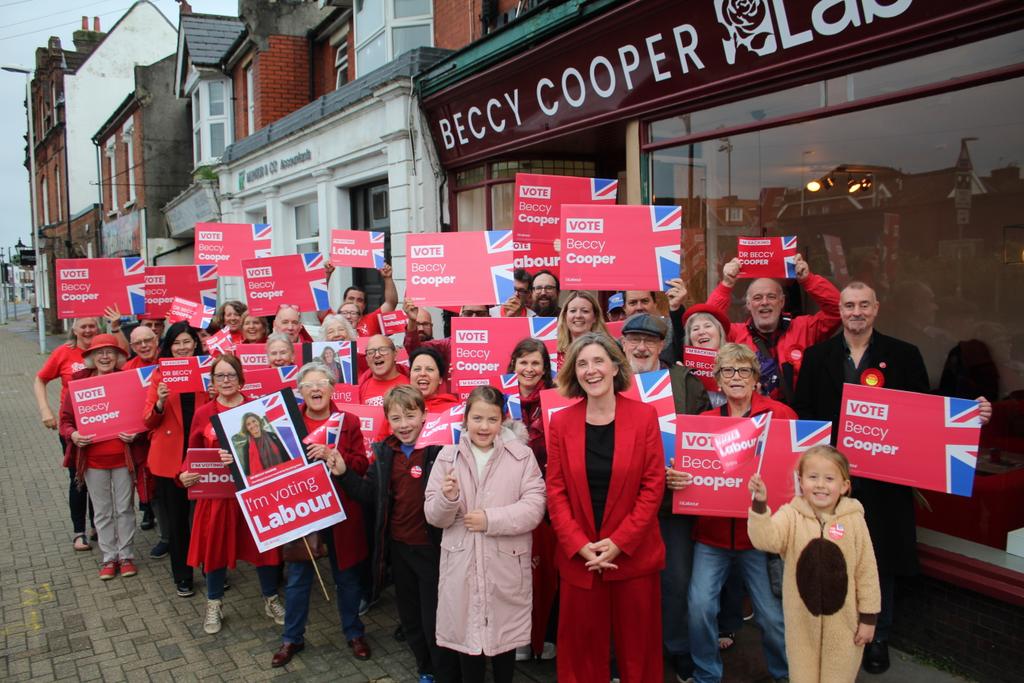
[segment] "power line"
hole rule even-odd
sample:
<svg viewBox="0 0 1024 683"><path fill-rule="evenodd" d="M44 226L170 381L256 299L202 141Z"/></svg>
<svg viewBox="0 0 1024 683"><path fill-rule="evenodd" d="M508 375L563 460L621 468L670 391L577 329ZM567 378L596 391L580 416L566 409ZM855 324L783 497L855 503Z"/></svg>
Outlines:
<svg viewBox="0 0 1024 683"><path fill-rule="evenodd" d="M17 1L1 4L0 3L0 8L2 8L17 5L24 4L34 0L15 0Z"/></svg>
<svg viewBox="0 0 1024 683"><path fill-rule="evenodd" d="M64 27L69 25L73 25L77 23L77 21L72 20L55 25L24 32L23 33L0 37L0 41L3 41L31 35ZM104 16L121 13L131 9L127 7L102 13L96 16Z"/></svg>
<svg viewBox="0 0 1024 683"><path fill-rule="evenodd" d="M54 14L50 14L36 17L0 26L0 30L45 19L52 19ZM114 0L98 0L98 1L75 7L65 9L64 11L67 12L76 11L100 4L104 4Z"/></svg>

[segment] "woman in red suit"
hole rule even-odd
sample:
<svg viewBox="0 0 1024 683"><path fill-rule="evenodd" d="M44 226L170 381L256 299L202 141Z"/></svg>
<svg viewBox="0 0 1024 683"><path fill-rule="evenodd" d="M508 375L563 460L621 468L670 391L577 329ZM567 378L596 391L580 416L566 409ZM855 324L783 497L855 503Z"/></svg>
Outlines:
<svg viewBox="0 0 1024 683"><path fill-rule="evenodd" d="M208 600L204 625L205 633L214 634L220 631L222 619L221 606L227 569L235 567L237 559L241 559L255 566L265 604L265 613L279 625L284 625L284 608L277 595L278 569L281 562L280 552L277 548L263 553L259 552L243 518L236 499L201 499L196 501L188 559L188 566L203 568L206 574ZM211 383L216 393L215 399L195 410L188 441L189 448L221 448L211 421L213 416L240 405L248 400L239 389L244 383L242 364L233 354L223 354L211 367ZM199 481L199 473L184 471L178 476L185 488ZM227 451L221 449L221 458L227 465L233 459Z"/></svg>
<svg viewBox="0 0 1024 683"><path fill-rule="evenodd" d="M549 425L547 484L549 513L559 546L557 554L561 599L558 639L557 676L562 683L608 681L610 676L608 656L610 637L613 633L616 657L623 683L645 683L662 680L660 576L665 554L656 516L665 487L665 467L657 416L654 408L619 395L632 384L631 370L619 347L606 334L585 333L570 344L556 382L562 395L584 399L554 415Z"/></svg>

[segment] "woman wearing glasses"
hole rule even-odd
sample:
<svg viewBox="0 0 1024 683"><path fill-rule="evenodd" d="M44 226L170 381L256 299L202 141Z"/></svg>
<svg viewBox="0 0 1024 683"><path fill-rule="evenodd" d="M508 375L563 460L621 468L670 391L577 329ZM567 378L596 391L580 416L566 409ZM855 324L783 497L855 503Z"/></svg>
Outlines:
<svg viewBox="0 0 1024 683"><path fill-rule="evenodd" d="M235 567L237 559L242 559L255 566L265 604L265 614L280 625L284 625L284 607L277 596L277 582L280 553L277 549L259 553L234 498L202 499L196 501L187 564L195 568L202 567L206 574L208 600L204 625L205 633L214 634L221 630L222 615L221 608L227 569ZM242 364L233 354L224 354L215 361L211 369L211 385L215 391L215 398L195 411L188 440L189 448L220 448L221 460L227 465L233 460L229 452L222 449L211 422L213 416L240 405L248 400L239 390L244 383ZM178 477L185 488L198 484L200 474L183 470Z"/></svg>
<svg viewBox="0 0 1024 683"><path fill-rule="evenodd" d="M344 635L354 657L361 660L370 659L371 648L365 638L365 627L359 616L361 594L360 581L360 564L369 556L362 507L339 490L338 495L347 516L345 520L324 531L336 590L336 602ZM303 404L300 408L307 431L311 433L324 424L335 412L342 415L339 437L335 445L315 444L306 446L308 456L316 461L341 456L348 468L362 477L368 468L363 436L359 427L359 418L342 411L330 400L335 378L322 363L314 361L303 366L299 371L297 381ZM286 614L281 647L272 658L272 667L282 667L304 648L304 632L309 613L309 601L314 581L315 571L311 561L291 562L286 563L285 607Z"/></svg>
<svg viewBox="0 0 1024 683"><path fill-rule="evenodd" d="M146 425L151 431L148 461L149 468L154 477L158 499L164 505L167 524L160 532L167 535L172 574L178 597L189 597L194 595L192 568L187 564L190 535L189 513L190 507L186 491L175 482L184 461L186 438L191 429L194 413L211 400L208 391L172 393L157 370L153 375L143 414ZM185 322L177 322L169 328L159 349L159 358L181 358L199 355L201 346L196 331Z"/></svg>
<svg viewBox="0 0 1024 683"><path fill-rule="evenodd" d="M753 548L747 533L746 520L721 517L698 517L694 531L695 545L688 599L690 647L694 665L694 678L698 681L722 680L722 670L718 634L719 595L733 566L738 566L753 604L755 616L763 632L762 644L770 675L776 680L788 677L781 601L772 591L768 575L768 562L766 554ZM758 359L752 350L741 344L726 343L720 349L712 370L727 403L702 414L736 418L751 417L766 413L780 419L794 420L798 417L793 410L783 404L763 396L755 390L760 379Z"/></svg>

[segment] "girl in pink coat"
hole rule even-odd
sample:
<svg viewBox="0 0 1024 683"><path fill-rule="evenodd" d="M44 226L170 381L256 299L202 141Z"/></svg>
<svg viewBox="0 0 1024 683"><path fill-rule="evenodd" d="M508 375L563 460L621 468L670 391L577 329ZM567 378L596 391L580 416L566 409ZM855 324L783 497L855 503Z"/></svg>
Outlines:
<svg viewBox="0 0 1024 683"><path fill-rule="evenodd" d="M487 659L491 659L494 683L512 683L516 648L530 643L532 600L531 533L543 518L545 507L545 485L533 451L507 431L502 434L503 396L491 386L476 387L467 400L463 433L458 446L446 446L437 456L426 490L425 513L428 523L443 529L436 631L437 645L459 652L463 683L483 683Z"/></svg>

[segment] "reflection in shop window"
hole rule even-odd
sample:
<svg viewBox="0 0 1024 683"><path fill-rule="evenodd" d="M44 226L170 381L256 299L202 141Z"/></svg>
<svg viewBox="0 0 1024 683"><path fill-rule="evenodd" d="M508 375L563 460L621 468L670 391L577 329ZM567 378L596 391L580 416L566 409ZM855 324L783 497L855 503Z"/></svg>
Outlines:
<svg viewBox="0 0 1024 683"><path fill-rule="evenodd" d="M1024 198L1024 80L1019 78L796 124L729 135L728 154L719 140L682 144L651 153L651 196L656 203L682 205L687 219L683 237L684 273L694 297L701 301L718 281L724 264L735 255L737 235L794 235L812 270L842 286L855 278L873 286L881 303L877 330L917 345L924 357L933 391L972 399L982 394L994 402L995 417L983 431L973 500L929 492L924 494L934 510L918 512L919 524L1004 549L1007 531L1021 526L1019 517L1003 512L999 496L1014 496L1018 506L1024 483L1024 317L1020 313L1020 292L1024 290L1024 266L1006 262L1006 226L1020 225ZM742 280L733 292L732 320L744 319L742 299L746 284ZM791 295L789 302L799 312L808 304Z"/></svg>

